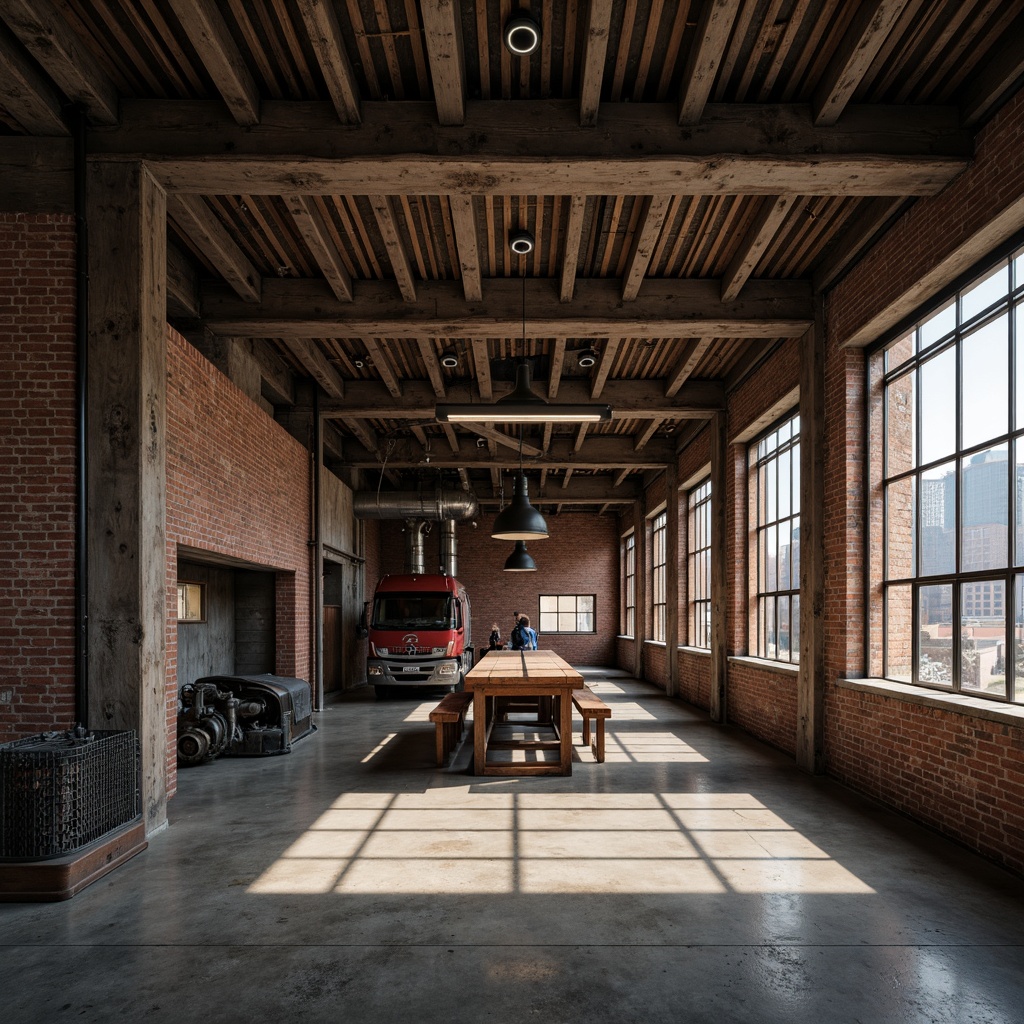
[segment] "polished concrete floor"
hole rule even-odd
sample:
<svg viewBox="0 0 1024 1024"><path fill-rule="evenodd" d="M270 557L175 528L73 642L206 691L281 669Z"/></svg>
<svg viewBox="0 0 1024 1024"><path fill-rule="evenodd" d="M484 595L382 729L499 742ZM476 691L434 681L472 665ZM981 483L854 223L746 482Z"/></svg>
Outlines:
<svg viewBox="0 0 1024 1024"><path fill-rule="evenodd" d="M711 1022L1020 1024L1024 1019L1024 882L828 781L803 775L782 755L621 674L588 671L589 683L614 707L604 765L579 746L572 778L475 778L466 774L471 744L464 744L451 769L437 770L428 712L436 697L376 702L366 689L336 701L319 717L319 731L284 757L224 760L181 772L168 829L152 837L148 850L64 904L0 905L0 1019L8 1024L71 1021L180 1021L481 1022Z"/></svg>

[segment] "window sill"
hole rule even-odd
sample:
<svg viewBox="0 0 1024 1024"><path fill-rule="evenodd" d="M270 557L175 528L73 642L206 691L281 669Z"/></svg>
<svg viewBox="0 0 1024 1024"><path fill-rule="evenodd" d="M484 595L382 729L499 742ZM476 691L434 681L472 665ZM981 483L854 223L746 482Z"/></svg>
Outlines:
<svg viewBox="0 0 1024 1024"><path fill-rule="evenodd" d="M666 648L667 646L666 642L653 640L648 639L643 641L645 646L649 646L662 648Z"/></svg>
<svg viewBox="0 0 1024 1024"><path fill-rule="evenodd" d="M795 677L799 674L799 663L781 662L749 656L732 656L727 659L729 664L738 664L761 670L777 673L783 675Z"/></svg>
<svg viewBox="0 0 1024 1024"><path fill-rule="evenodd" d="M969 696L961 693L947 693L940 691L928 690L918 686L881 679L851 679L839 678L835 684L839 688L877 694L888 698L1020 728L1024 726L1024 706L1002 704L982 698Z"/></svg>
<svg viewBox="0 0 1024 1024"><path fill-rule="evenodd" d="M710 658L711 652L709 648L681 645L677 648L681 652L689 655L702 656Z"/></svg>

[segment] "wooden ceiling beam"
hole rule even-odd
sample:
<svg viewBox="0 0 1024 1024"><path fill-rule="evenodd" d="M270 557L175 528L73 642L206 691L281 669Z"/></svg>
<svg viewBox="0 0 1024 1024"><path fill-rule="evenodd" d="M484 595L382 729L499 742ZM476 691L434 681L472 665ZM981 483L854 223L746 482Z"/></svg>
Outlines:
<svg viewBox="0 0 1024 1024"><path fill-rule="evenodd" d="M586 196L573 194L571 198L567 224L564 236L564 244L561 273L560 301L564 303L572 301L574 293L579 251L582 238L586 205Z"/></svg>
<svg viewBox="0 0 1024 1024"><path fill-rule="evenodd" d="M267 393L268 399L273 405L293 405L295 401L295 382L292 372L277 352L271 349L268 342L260 340L251 341L253 357L259 369L262 383L261 390Z"/></svg>
<svg viewBox="0 0 1024 1024"><path fill-rule="evenodd" d="M579 121L581 126L593 127L597 122L608 44L613 4L612 0L590 0L587 22L581 76Z"/></svg>
<svg viewBox="0 0 1024 1024"><path fill-rule="evenodd" d="M703 7L683 73L678 118L679 125L692 125L700 122L731 35L741 0L707 0Z"/></svg>
<svg viewBox="0 0 1024 1024"><path fill-rule="evenodd" d="M90 121L95 124L110 126L118 123L119 105L117 89L70 26L67 19L50 0L0 0L0 15L25 48L70 101L84 106Z"/></svg>
<svg viewBox="0 0 1024 1024"><path fill-rule="evenodd" d="M855 92L906 6L910 0L870 0L860 4L852 22L840 45L830 61L815 92L812 106L814 124L818 126L835 125L852 99Z"/></svg>
<svg viewBox="0 0 1024 1024"><path fill-rule="evenodd" d="M442 428L453 454L457 455L460 451L460 443L454 428L450 423L442 423ZM465 470L460 470L460 477L465 474Z"/></svg>
<svg viewBox="0 0 1024 1024"><path fill-rule="evenodd" d="M683 353L666 382L665 393L665 398L672 398L677 395L682 387L692 374L697 364L714 342L714 338L692 338L684 340L684 348Z"/></svg>
<svg viewBox="0 0 1024 1024"><path fill-rule="evenodd" d="M90 155L144 160L166 190L208 194L401 195L413 188L418 195L526 195L934 195L965 168L973 150L973 135L960 127L957 108L850 106L836 127L814 127L808 105L714 104L706 108L699 130L682 132L668 120L663 104L603 104L601 133L577 126L565 101L480 102L469 105L465 128L439 127L431 107L420 102L364 104L364 121L357 127L339 126L331 108L321 102L264 102L259 132L245 129L219 113L217 105L198 101L124 101L121 128L89 133ZM480 140L467 152L466 137Z"/></svg>
<svg viewBox="0 0 1024 1024"><path fill-rule="evenodd" d="M473 352L476 383L477 390L480 400L491 402L493 395L487 339L477 338L471 342Z"/></svg>
<svg viewBox="0 0 1024 1024"><path fill-rule="evenodd" d="M289 195L283 200L293 218L297 229L309 248L314 260L337 299L343 301L352 301L352 282L351 277L333 240L321 213L312 197L299 195Z"/></svg>
<svg viewBox="0 0 1024 1024"><path fill-rule="evenodd" d="M378 449L378 441L375 433L366 423L359 419L350 418L342 421L344 425L359 441L366 451L376 455ZM361 465L360 468L372 468L380 464L376 461L368 465ZM346 447L343 457L345 461L349 462L349 454ZM397 468L392 465L392 469Z"/></svg>
<svg viewBox="0 0 1024 1024"><path fill-rule="evenodd" d="M636 451L641 451L654 437L664 421L657 419L653 419L648 425L637 437L634 443L634 447Z"/></svg>
<svg viewBox="0 0 1024 1024"><path fill-rule="evenodd" d="M342 398L345 390L343 379L316 343L298 340L283 340L282 344L291 352L293 356L317 382L326 394L331 398Z"/></svg>
<svg viewBox="0 0 1024 1024"><path fill-rule="evenodd" d="M864 252L887 225L899 215L909 201L902 198L884 197L866 201L860 205L850 223L830 244L822 258L815 267L812 282L815 292L820 292L837 282L844 273L858 261Z"/></svg>
<svg viewBox="0 0 1024 1024"><path fill-rule="evenodd" d="M737 298L743 286L750 277L792 206L794 196L777 196L763 202L756 220L741 243L722 280L722 302L731 302Z"/></svg>
<svg viewBox="0 0 1024 1024"><path fill-rule="evenodd" d="M473 197L469 195L451 195L450 204L465 298L467 302L482 302L482 281L476 217L473 202Z"/></svg>
<svg viewBox="0 0 1024 1024"><path fill-rule="evenodd" d="M601 354L592 379L590 395L591 399L595 400L600 397L606 383L616 356L622 343L622 338L607 338L601 350Z"/></svg>
<svg viewBox="0 0 1024 1024"><path fill-rule="evenodd" d="M635 234L623 277L622 295L623 301L632 301L637 298L648 269L673 198L667 195L644 197L640 224Z"/></svg>
<svg viewBox="0 0 1024 1024"><path fill-rule="evenodd" d="M237 124L248 128L260 122L260 102L259 91L240 51L231 35L223 16L213 0L169 0L170 5Z"/></svg>
<svg viewBox="0 0 1024 1024"><path fill-rule="evenodd" d="M554 400L557 396L564 364L566 343L566 338L556 338L553 343L549 361L549 374L547 394L548 400Z"/></svg>
<svg viewBox="0 0 1024 1024"><path fill-rule="evenodd" d="M416 341L436 398L444 401L446 394L446 386L445 381L432 339L421 338Z"/></svg>
<svg viewBox="0 0 1024 1024"><path fill-rule="evenodd" d="M466 101L466 79L460 7L458 0L421 0L420 8L439 124L446 126L458 126L464 122Z"/></svg>
<svg viewBox="0 0 1024 1024"><path fill-rule="evenodd" d="M167 212L181 230L211 262L239 299L246 303L253 304L260 302L262 282L260 275L227 230L201 197L189 195L172 195L167 197ZM228 332L244 336L247 332Z"/></svg>
<svg viewBox="0 0 1024 1024"><path fill-rule="evenodd" d="M69 132L61 114L62 98L49 80L26 55L23 48L0 21L0 103L29 134L45 136L67 136Z"/></svg>
<svg viewBox="0 0 1024 1024"><path fill-rule="evenodd" d="M246 337L335 338L519 338L522 330L522 285L511 278L489 281L487 305L465 304L460 284L452 281L424 281L419 284L417 302L400 302L387 282L361 282L353 303L338 301L321 280L267 278L262 284L262 300L257 308L220 284L203 287L202 293L203 320L215 333ZM742 298L728 304L721 301L719 281L710 279L647 280L641 298L625 305L616 279L590 279L577 282L577 301L569 305L561 304L547 279L526 279L531 338L685 338L694 337L769 338L801 336L812 319L810 286L804 281L747 281ZM486 386L481 374L486 359L475 358L482 397Z"/></svg>
<svg viewBox="0 0 1024 1024"><path fill-rule="evenodd" d="M398 223L393 202L390 195L369 195L369 200L375 214L399 289L404 300L411 303L416 301L416 285L409 257L398 228Z"/></svg>
<svg viewBox="0 0 1024 1024"><path fill-rule="evenodd" d="M176 246L169 243L167 247L166 270L166 290L167 312L169 316L195 318L200 316L199 280L196 268L190 259Z"/></svg>
<svg viewBox="0 0 1024 1024"><path fill-rule="evenodd" d="M1024 35L1024 12L1012 24L1005 34L1002 42L987 56L966 88L966 98L962 105L962 118L965 126L974 127L983 122L1008 92L1024 78L1024 47L1020 44Z"/></svg>
<svg viewBox="0 0 1024 1024"><path fill-rule="evenodd" d="M576 435L573 447L574 452L578 453L581 449L586 438L588 428L588 424L584 422L579 424Z"/></svg>
<svg viewBox="0 0 1024 1024"><path fill-rule="evenodd" d="M392 365L390 356L386 348L377 338L368 337L363 340L367 351L381 379L393 399L402 399L402 384L399 380Z"/></svg>
<svg viewBox="0 0 1024 1024"><path fill-rule="evenodd" d="M472 423L463 425L467 431L500 445L511 448L518 454L520 447L518 436L513 437L485 424ZM541 450L532 445L524 443L522 447L523 455L527 457L535 457L543 454Z"/></svg>
<svg viewBox="0 0 1024 1024"><path fill-rule="evenodd" d="M298 6L317 60L322 72L338 120L347 125L357 125L360 121L360 95L354 72L345 47L343 36L333 3L325 3L320 0L298 0Z"/></svg>

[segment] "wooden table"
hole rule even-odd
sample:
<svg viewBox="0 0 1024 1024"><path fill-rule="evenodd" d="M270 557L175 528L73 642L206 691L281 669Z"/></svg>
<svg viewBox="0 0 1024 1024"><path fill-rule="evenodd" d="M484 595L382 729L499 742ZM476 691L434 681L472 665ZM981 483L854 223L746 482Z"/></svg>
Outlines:
<svg viewBox="0 0 1024 1024"><path fill-rule="evenodd" d="M572 775L572 690L583 687L583 676L551 650L524 651L489 651L465 676L465 688L474 694L474 775ZM488 743L494 724L495 697L551 697L550 726L555 732L555 740L503 745L505 749L558 749L560 760L528 763L489 760L487 756Z"/></svg>

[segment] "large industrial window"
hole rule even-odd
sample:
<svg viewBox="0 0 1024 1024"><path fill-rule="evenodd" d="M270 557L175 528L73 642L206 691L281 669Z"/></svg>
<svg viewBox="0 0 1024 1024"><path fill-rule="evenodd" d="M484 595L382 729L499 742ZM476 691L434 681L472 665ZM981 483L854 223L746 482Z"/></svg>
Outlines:
<svg viewBox="0 0 1024 1024"><path fill-rule="evenodd" d="M711 598L710 574L711 530L711 482L709 478L690 490L688 497L687 553L688 567L688 643L694 647L710 648Z"/></svg>
<svg viewBox="0 0 1024 1024"><path fill-rule="evenodd" d="M177 586L178 600L178 611L177 618L179 622L206 622L205 593L205 583L179 582Z"/></svg>
<svg viewBox="0 0 1024 1024"><path fill-rule="evenodd" d="M667 512L663 511L653 518L651 530L652 574L652 606L651 639L664 642L666 638L666 567L667 555L666 540Z"/></svg>
<svg viewBox="0 0 1024 1024"><path fill-rule="evenodd" d="M591 633L596 632L595 595L540 595L540 617L539 630L540 634L561 633Z"/></svg>
<svg viewBox="0 0 1024 1024"><path fill-rule="evenodd" d="M884 509L884 674L891 679L1006 700L1024 701L1024 253L1024 248L995 263L879 352L884 377Z"/></svg>
<svg viewBox="0 0 1024 1024"><path fill-rule="evenodd" d="M799 416L793 415L778 423L750 448L756 543L756 652L759 657L780 661L795 662L799 660L799 434Z"/></svg>
<svg viewBox="0 0 1024 1024"><path fill-rule="evenodd" d="M621 631L623 635L632 637L636 635L636 559L635 534L631 532L622 541L621 554L623 585L623 616L621 626Z"/></svg>

